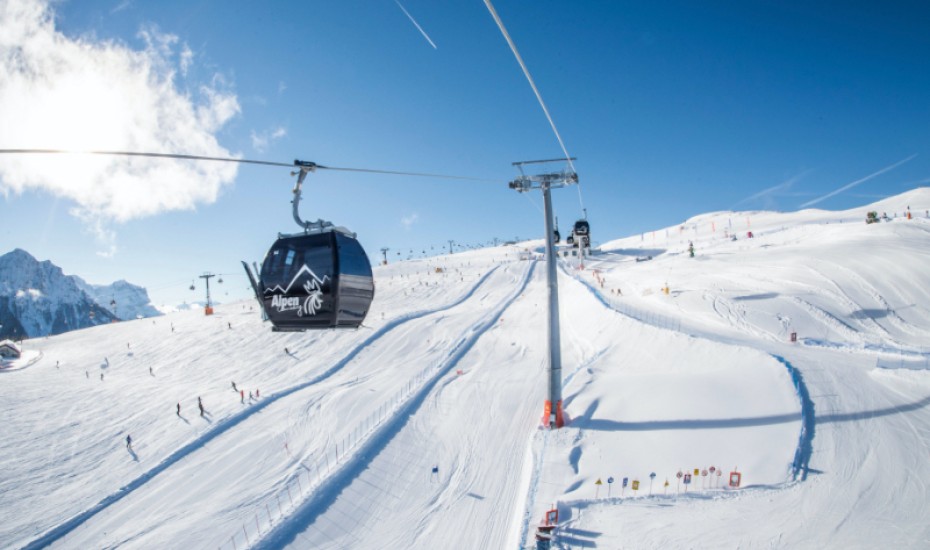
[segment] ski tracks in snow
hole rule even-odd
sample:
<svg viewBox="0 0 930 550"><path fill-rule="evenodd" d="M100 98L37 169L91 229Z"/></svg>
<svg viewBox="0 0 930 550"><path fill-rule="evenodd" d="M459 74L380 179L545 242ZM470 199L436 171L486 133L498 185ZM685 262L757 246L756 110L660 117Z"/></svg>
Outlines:
<svg viewBox="0 0 930 550"><path fill-rule="evenodd" d="M433 369L433 374L421 383L389 416L348 454L315 489L309 498L300 503L292 513L265 533L262 539L253 546L256 548L281 548L296 541L297 537L333 505L341 493L347 489L363 473L404 427L437 388L450 381L443 377L453 370L479 339L498 322L504 311L523 293L531 278L537 262L533 262L527 268L522 280L515 287L515 291L505 300L474 323L447 353L444 361Z"/></svg>
<svg viewBox="0 0 930 550"><path fill-rule="evenodd" d="M488 271L466 292L456 300L441 307L422 310L403 315L391 320L377 330L331 367L307 381L269 395L253 405L219 422L210 430L170 454L158 464L140 475L122 487L118 491L107 496L93 506L51 529L36 539L24 546L22 550L34 550L47 547L66 536L96 515L112 506L173 466L267 407L295 393L315 385L329 378L341 370L367 348L386 334L408 322L451 309L470 299L501 266L498 265ZM522 289L529 279L529 268ZM460 340L453 352L463 344Z"/></svg>

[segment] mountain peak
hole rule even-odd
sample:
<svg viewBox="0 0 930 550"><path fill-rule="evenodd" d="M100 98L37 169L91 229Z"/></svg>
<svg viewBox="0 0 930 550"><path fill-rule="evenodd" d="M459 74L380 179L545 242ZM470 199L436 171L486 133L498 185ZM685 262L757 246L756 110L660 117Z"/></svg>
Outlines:
<svg viewBox="0 0 930 550"><path fill-rule="evenodd" d="M68 276L57 266L48 260L40 262L27 251L18 248L0 257L0 336L25 337L44 336L111 322L112 320L161 315L151 304L145 289L122 280L109 286L89 285L77 276Z"/></svg>
<svg viewBox="0 0 930 550"><path fill-rule="evenodd" d="M19 261L30 261L38 263L38 260L28 252L20 248L15 248L15 249L7 253L0 256L0 261L6 260Z"/></svg>

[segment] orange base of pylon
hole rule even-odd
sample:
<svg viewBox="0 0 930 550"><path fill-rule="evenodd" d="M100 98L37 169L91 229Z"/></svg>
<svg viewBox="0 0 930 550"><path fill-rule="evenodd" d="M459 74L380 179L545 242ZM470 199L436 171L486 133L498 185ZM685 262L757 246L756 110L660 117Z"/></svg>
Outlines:
<svg viewBox="0 0 930 550"><path fill-rule="evenodd" d="M541 420L543 425L547 427L552 427L559 428L564 427L565 419L562 409L562 402L561 400L556 403L555 411L552 410L552 404L550 400L546 400L544 403L544 414ZM552 423L552 416L554 411L555 417L555 423L553 427Z"/></svg>
<svg viewBox="0 0 930 550"><path fill-rule="evenodd" d="M205 307L205 315L213 315L214 311L213 308L208 306L209 307Z"/></svg>

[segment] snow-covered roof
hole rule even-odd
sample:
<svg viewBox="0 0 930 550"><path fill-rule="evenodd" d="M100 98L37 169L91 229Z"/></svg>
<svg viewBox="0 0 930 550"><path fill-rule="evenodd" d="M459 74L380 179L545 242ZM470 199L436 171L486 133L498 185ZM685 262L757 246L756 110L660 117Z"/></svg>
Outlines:
<svg viewBox="0 0 930 550"><path fill-rule="evenodd" d="M10 354L4 352L4 350L10 350L18 358L21 354L21 349L16 343L11 340L7 339L7 340L0 341L0 355L8 356Z"/></svg>

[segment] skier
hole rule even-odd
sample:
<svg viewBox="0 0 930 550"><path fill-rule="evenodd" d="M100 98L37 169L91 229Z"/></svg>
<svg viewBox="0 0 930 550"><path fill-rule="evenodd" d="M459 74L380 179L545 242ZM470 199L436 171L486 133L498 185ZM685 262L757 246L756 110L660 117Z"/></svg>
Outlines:
<svg viewBox="0 0 930 550"><path fill-rule="evenodd" d="M154 376L153 369L154 368L150 366L149 369L150 375L153 376Z"/></svg>
<svg viewBox="0 0 930 550"><path fill-rule="evenodd" d="M238 390L234 381L232 382L231 383L232 388L234 391L238 391Z"/></svg>
<svg viewBox="0 0 930 550"><path fill-rule="evenodd" d="M203 417L205 412L203 404L200 396L198 396L198 404L200 412L201 417Z"/></svg>
<svg viewBox="0 0 930 550"><path fill-rule="evenodd" d="M695 256L694 251L694 247L693 242L690 242L689 240L689 249L688 247L690 257L692 258Z"/></svg>
<svg viewBox="0 0 930 550"><path fill-rule="evenodd" d="M241 403L244 403L244 390L240 390L240 393Z"/></svg>
<svg viewBox="0 0 930 550"><path fill-rule="evenodd" d="M131 435L127 435L126 440L126 447L130 450L132 450L132 440Z"/></svg>
<svg viewBox="0 0 930 550"><path fill-rule="evenodd" d="M177 416L181 417L180 416L180 414L181 406L179 402L177 404Z"/></svg>
<svg viewBox="0 0 930 550"><path fill-rule="evenodd" d="M228 328L231 329L231 322L228 322Z"/></svg>
<svg viewBox="0 0 930 550"><path fill-rule="evenodd" d="M102 382L104 378L104 374L102 371L100 374L100 379Z"/></svg>
<svg viewBox="0 0 930 550"><path fill-rule="evenodd" d="M256 400L259 396L259 389L256 389Z"/></svg>
<svg viewBox="0 0 930 550"><path fill-rule="evenodd" d="M250 397L250 402L254 400L253 395L251 391L250 390L249 399Z"/></svg>
<svg viewBox="0 0 930 550"><path fill-rule="evenodd" d="M285 347L284 350L287 355L290 355L290 353L287 347Z"/></svg>

